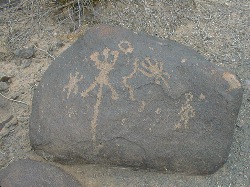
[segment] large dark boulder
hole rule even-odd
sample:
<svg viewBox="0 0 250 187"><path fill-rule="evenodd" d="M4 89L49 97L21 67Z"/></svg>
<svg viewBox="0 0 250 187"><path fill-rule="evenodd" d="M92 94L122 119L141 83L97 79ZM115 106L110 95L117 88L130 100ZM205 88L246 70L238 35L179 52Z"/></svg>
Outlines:
<svg viewBox="0 0 250 187"><path fill-rule="evenodd" d="M227 159L232 139L235 124L241 103L242 97L242 91L241 84L235 75L224 69L217 67L190 48L170 40L162 40L142 33L138 34L122 28L105 25L100 25L91 29L55 60L45 73L34 95L32 113L30 123L30 135L31 143L36 152L53 160L65 163L74 162L96 163L154 169L161 171L165 170L193 174L208 174L214 172L223 165Z"/></svg>
<svg viewBox="0 0 250 187"><path fill-rule="evenodd" d="M82 185L71 176L59 168L50 164L27 159L25 160L19 160L15 162L10 164L9 166L4 169L0 171L0 186L3 187L81 187Z"/></svg>

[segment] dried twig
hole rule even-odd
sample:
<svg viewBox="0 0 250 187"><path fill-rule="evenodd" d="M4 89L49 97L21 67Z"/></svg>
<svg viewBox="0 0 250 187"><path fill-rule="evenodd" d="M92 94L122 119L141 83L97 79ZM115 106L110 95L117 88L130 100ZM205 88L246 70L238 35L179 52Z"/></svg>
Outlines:
<svg viewBox="0 0 250 187"><path fill-rule="evenodd" d="M70 7L69 9L68 7L69 17L74 26L74 32L76 29L76 24L73 19L71 13L73 12Z"/></svg>
<svg viewBox="0 0 250 187"><path fill-rule="evenodd" d="M78 20L79 24L78 22L78 28L82 27L81 26L81 9L80 0L78 0L78 10L79 8L78 16Z"/></svg>
<svg viewBox="0 0 250 187"><path fill-rule="evenodd" d="M34 45L35 48L46 53L47 54L54 60L55 60L55 57L45 50L42 49L37 47L38 46Z"/></svg>
<svg viewBox="0 0 250 187"><path fill-rule="evenodd" d="M20 101L8 98L2 94L0 93L1 96L6 99L11 101L19 103L24 104L28 106L30 106L28 104L22 101Z"/></svg>

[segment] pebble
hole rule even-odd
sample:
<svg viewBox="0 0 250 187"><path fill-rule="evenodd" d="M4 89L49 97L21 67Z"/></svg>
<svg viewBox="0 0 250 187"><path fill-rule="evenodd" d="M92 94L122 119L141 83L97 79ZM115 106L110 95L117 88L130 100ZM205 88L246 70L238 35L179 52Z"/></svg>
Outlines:
<svg viewBox="0 0 250 187"><path fill-rule="evenodd" d="M0 82L0 91L4 91L8 89L9 87L9 85L5 82Z"/></svg>
<svg viewBox="0 0 250 187"><path fill-rule="evenodd" d="M60 40L58 40L55 45L57 47L55 48L60 48L64 46L64 43Z"/></svg>
<svg viewBox="0 0 250 187"><path fill-rule="evenodd" d="M0 82L8 82L11 77L5 74L4 72L0 72Z"/></svg>
<svg viewBox="0 0 250 187"><path fill-rule="evenodd" d="M18 57L28 59L34 56L35 51L34 47L30 47L28 48L18 49L14 51L14 54Z"/></svg>
<svg viewBox="0 0 250 187"><path fill-rule="evenodd" d="M20 66L22 62L21 59L14 59L13 61L15 65Z"/></svg>
<svg viewBox="0 0 250 187"><path fill-rule="evenodd" d="M21 67L24 69L30 66L32 62L32 60L30 59L25 59L21 61Z"/></svg>

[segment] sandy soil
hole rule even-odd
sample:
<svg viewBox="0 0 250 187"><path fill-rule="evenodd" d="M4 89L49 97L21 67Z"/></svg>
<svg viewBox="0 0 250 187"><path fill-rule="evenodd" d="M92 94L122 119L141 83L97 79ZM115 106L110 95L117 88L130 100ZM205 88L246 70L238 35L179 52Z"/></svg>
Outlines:
<svg viewBox="0 0 250 187"><path fill-rule="evenodd" d="M106 6L101 5L97 6L95 12L86 17L87 21L82 22L83 27L76 32L70 33L70 29L64 24L59 25L57 20L47 18L43 25L44 33L30 32L26 42L11 43L12 47L8 48L6 44L10 39L6 33L10 28L8 23L4 22L0 24L0 52L2 56L0 60L0 71L12 77L8 90L0 93L9 98L24 102L25 104L10 101L13 109L13 113L17 118L18 124L9 128L8 134L0 139L0 169L5 167L13 161L22 158L31 158L39 160L43 160L32 152L29 142L28 134L29 130L28 126L32 103L33 92L46 69L53 63L53 58L57 56L71 44L80 35L90 26L99 22L119 25L137 31L143 31L162 38L170 38L193 48L203 55L210 61L221 67L225 67L234 72L241 79L244 89L244 97L235 130L234 139L228 161L218 172L209 176L185 176L177 174L167 174L144 171L134 171L129 169L90 165L76 166L64 166L56 164L72 174L85 186L158 186L181 187L195 186L204 187L212 186L221 187L237 187L250 186L250 81L249 42L250 36L249 17L250 13L248 0L189 0L179 1L149 0L139 1L125 0L114 3L108 2ZM12 54L16 48L35 46L35 55L31 59L31 63L27 68L22 67L23 59ZM24 25L20 23L12 24L11 28L17 32L25 28L34 28L34 22L28 22ZM0 10L0 19L5 18L9 14ZM22 8L15 13L22 17ZM59 45L62 41L64 46ZM14 35L14 39L19 38Z"/></svg>

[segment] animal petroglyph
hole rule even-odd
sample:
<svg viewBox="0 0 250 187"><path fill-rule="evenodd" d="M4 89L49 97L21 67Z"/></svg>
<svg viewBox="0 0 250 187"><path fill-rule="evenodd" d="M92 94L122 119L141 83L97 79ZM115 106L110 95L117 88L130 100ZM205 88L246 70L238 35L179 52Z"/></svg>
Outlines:
<svg viewBox="0 0 250 187"><path fill-rule="evenodd" d="M77 83L83 80L83 76L81 74L80 78L78 78L79 74L79 72L77 72L76 71L75 76L72 76L71 72L70 74L69 81L67 85L65 87L64 85L63 91L66 91L66 89L68 90L67 95L67 99L68 99L72 91L75 94L77 94L78 90L78 86Z"/></svg>
<svg viewBox="0 0 250 187"><path fill-rule="evenodd" d="M111 97L114 101L118 99L118 95L115 90L112 86L109 81L109 75L110 71L114 69L114 66L117 60L119 53L118 51L110 51L110 49L106 48L105 48L102 53L104 57L103 61L100 60L100 53L98 52L94 52L90 57L90 59L94 62L97 69L100 70L99 74L96 78L95 76L95 81L84 91L81 94L83 98L87 97L89 93L90 92L97 86L99 85L99 87L97 95L97 99L96 103L94 107L94 112L93 117L91 123L91 127L92 139L95 145L96 143L96 134L97 120L99 111L99 107L101 103L102 99L102 96L103 86L108 86L111 91ZM110 55L112 55L114 59L110 59Z"/></svg>
<svg viewBox="0 0 250 187"><path fill-rule="evenodd" d="M138 68L140 69L138 70L146 76L150 78L155 78L155 83L159 85L161 84L161 81L163 81L164 85L169 88L167 79L169 79L170 77L170 75L166 72L164 72L163 65L163 63L161 62L155 62L155 64L152 63L150 58L148 57L146 57L144 62L140 63L143 69ZM167 78L166 80L165 76L167 76Z"/></svg>
<svg viewBox="0 0 250 187"><path fill-rule="evenodd" d="M196 113L194 108L192 107L191 103L193 99L193 96L191 92L185 94L186 100L186 101L182 106L180 112L178 114L180 117L180 121L175 126L176 129L179 129L183 127L186 128L184 129L188 128L188 123L190 119L194 117Z"/></svg>

